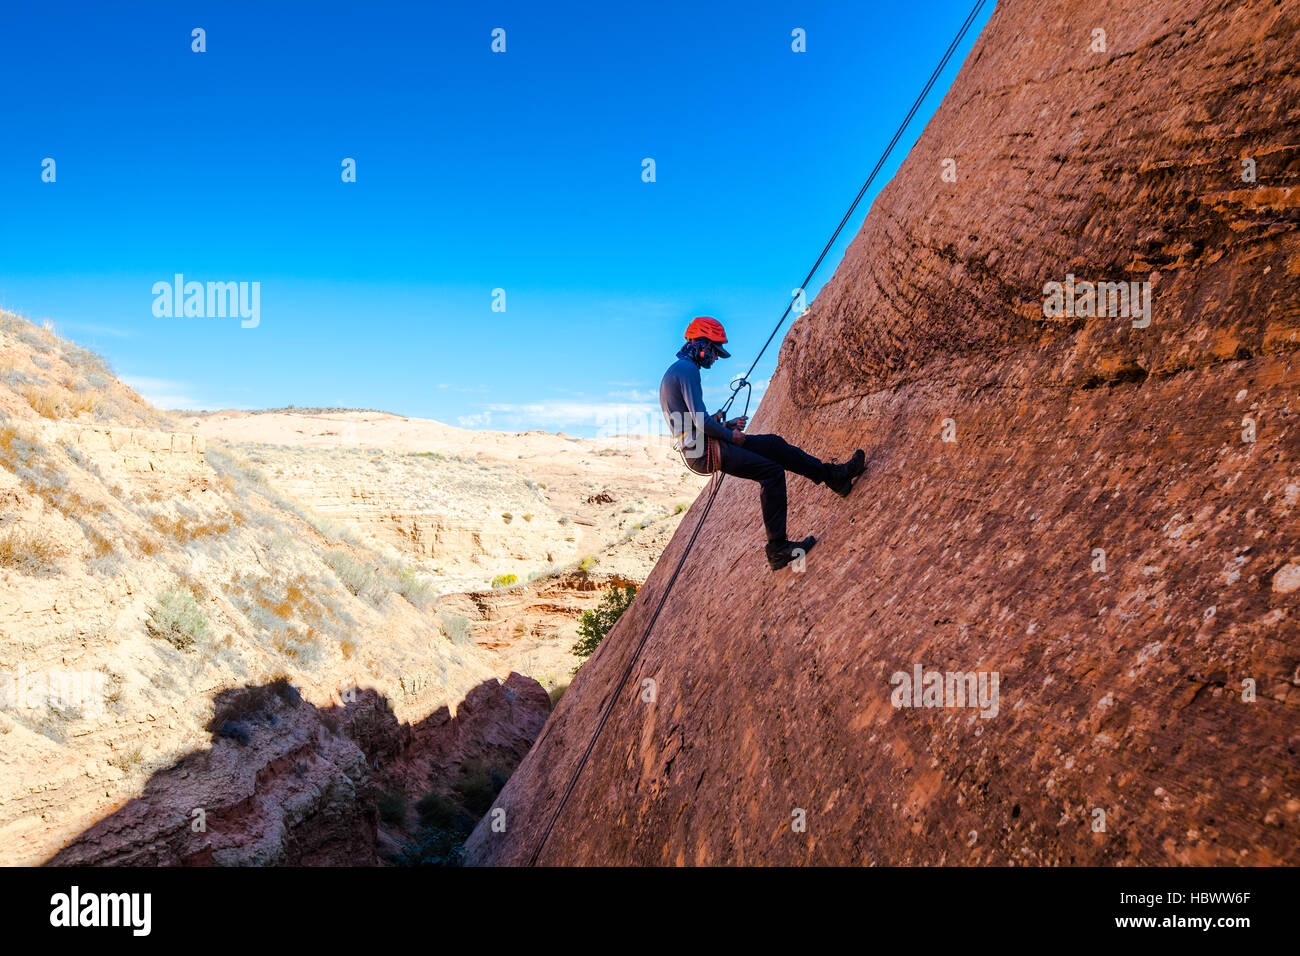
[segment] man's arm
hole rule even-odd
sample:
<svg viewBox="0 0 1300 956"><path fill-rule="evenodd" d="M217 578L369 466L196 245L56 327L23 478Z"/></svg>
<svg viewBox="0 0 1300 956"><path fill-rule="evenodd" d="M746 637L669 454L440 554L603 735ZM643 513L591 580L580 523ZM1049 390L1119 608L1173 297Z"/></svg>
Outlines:
<svg viewBox="0 0 1300 956"><path fill-rule="evenodd" d="M732 432L726 428L715 418L706 412L702 392L702 387L699 372L696 368L693 374L682 382L683 397L689 413L694 421L702 426L706 435L728 443L734 443Z"/></svg>

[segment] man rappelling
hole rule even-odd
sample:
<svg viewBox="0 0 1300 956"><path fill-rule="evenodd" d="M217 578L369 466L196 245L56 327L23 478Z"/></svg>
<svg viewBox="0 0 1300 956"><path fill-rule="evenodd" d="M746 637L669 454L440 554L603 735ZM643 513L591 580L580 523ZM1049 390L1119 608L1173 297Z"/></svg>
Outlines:
<svg viewBox="0 0 1300 956"><path fill-rule="evenodd" d="M720 322L710 317L693 318L685 333L686 342L661 380L660 405L684 462L693 472L706 475L716 471L760 482L760 503L767 536L766 557L772 570L780 570L811 549L817 540L811 535L794 542L787 538L786 470L815 482L824 484L841 497L849 496L855 479L865 470L865 452L859 448L848 462L838 464L819 460L774 434L745 435L746 416L721 422L721 412L711 416L704 411L700 369L709 369L718 358L729 358L726 334Z"/></svg>

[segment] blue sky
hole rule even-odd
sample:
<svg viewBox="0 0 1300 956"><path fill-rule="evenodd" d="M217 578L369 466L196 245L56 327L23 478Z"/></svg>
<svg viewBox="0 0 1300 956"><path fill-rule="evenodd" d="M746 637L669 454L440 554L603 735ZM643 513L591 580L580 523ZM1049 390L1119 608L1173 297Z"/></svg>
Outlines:
<svg viewBox="0 0 1300 956"><path fill-rule="evenodd" d="M625 405L628 421L655 407L657 384L691 316L710 313L726 323L734 356L705 377L708 398L719 404L729 376L744 371L968 11L970 0L898 3L656 3L645 4L250 3L93 5L8 4L0 16L0 210L0 305L37 320L51 319L61 333L104 354L121 376L166 407L344 406L377 408L474 427L539 428L588 435ZM260 282L259 324L243 329L238 318L155 316L153 285L178 273L190 280ZM876 183L887 182L938 105L993 7L988 3ZM828 280L869 205L867 198L812 286ZM356 159L356 183L341 181L343 158ZM793 29L806 30L807 53L791 51ZM774 346L754 376L765 381L777 358ZM190 50L195 27L206 30L206 53ZM506 30L506 53L489 48L497 27ZM55 183L41 181L46 157L55 159ZM641 181L646 157L655 160L655 183ZM497 288L505 289L505 312L491 310Z"/></svg>

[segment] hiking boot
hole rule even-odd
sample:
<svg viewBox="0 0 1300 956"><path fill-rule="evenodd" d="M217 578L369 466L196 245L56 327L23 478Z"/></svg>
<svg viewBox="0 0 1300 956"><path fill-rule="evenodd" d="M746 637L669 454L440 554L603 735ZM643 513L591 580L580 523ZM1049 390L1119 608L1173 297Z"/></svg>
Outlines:
<svg viewBox="0 0 1300 956"><path fill-rule="evenodd" d="M779 570L787 566L793 561L805 556L812 548L817 540L811 535L799 541L768 542L766 549L766 557L772 570Z"/></svg>
<svg viewBox="0 0 1300 956"><path fill-rule="evenodd" d="M828 475L825 482L829 488L841 497L847 498L852 490L854 479L861 475L865 469L865 452L859 448L848 462L840 464L833 464L828 466Z"/></svg>

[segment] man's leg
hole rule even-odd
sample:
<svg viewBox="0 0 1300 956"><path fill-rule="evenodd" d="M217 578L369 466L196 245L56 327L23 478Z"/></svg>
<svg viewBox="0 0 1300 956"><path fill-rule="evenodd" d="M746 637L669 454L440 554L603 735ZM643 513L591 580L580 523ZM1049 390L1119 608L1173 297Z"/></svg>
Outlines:
<svg viewBox="0 0 1300 956"><path fill-rule="evenodd" d="M786 515L787 509L785 471L781 464L749 450L750 440L747 436L744 447L720 443L721 453L720 469L723 473L760 482L760 502L767 536L770 542L784 543L786 539Z"/></svg>
<svg viewBox="0 0 1300 956"><path fill-rule="evenodd" d="M827 481L829 464L809 454L775 434L746 435L742 450L749 451L780 465L786 470L796 473L816 483L823 483Z"/></svg>

